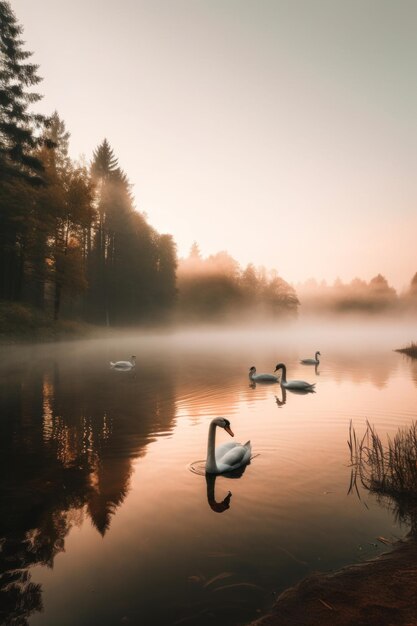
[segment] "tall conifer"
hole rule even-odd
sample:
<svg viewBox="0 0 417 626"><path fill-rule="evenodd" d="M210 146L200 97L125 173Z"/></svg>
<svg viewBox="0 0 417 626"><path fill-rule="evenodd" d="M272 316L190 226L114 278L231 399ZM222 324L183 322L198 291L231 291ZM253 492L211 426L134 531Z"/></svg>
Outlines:
<svg viewBox="0 0 417 626"><path fill-rule="evenodd" d="M40 139L35 130L47 124L47 118L41 114L30 112L29 108L31 104L40 100L42 95L29 90L42 80L37 74L38 66L27 61L32 53L24 50L21 36L23 29L18 23L9 3L4 0L0 0L0 181L5 179L19 177L33 183L40 183L39 174L42 170L41 162L33 155L33 151L39 144Z"/></svg>

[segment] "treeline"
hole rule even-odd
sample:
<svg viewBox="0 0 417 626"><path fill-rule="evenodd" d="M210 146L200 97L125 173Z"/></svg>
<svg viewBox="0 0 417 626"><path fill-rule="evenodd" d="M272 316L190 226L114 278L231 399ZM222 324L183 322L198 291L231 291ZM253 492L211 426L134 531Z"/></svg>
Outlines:
<svg viewBox="0 0 417 626"><path fill-rule="evenodd" d="M225 251L203 259L197 244L194 243L187 258L179 260L177 276L178 280L178 310L180 318L190 319L246 318L257 315L271 317L296 315L299 303L295 290L273 270L268 272L265 268L257 268L250 264L244 269Z"/></svg>
<svg viewBox="0 0 417 626"><path fill-rule="evenodd" d="M383 275L379 274L367 282L357 277L349 283L343 283L339 278L330 286L323 280L320 284L313 278L297 285L297 291L299 295L303 312L326 311L337 313L352 312L379 313L387 312L412 311L417 310L417 272L413 277L408 287L400 294L391 286Z"/></svg>
<svg viewBox="0 0 417 626"><path fill-rule="evenodd" d="M150 317L163 317L174 307L176 296L176 251L172 236L158 234L147 222L144 215L135 210L130 183L106 139L98 146L89 165L75 162L68 157L69 133L56 112L50 117L30 112L30 106L42 98L31 90L40 82L37 66L29 62L30 53L23 50L22 31L8 2L0 2L0 300L12 303L23 303L44 311L56 320L62 316L81 319L98 324L124 324Z"/></svg>
<svg viewBox="0 0 417 626"><path fill-rule="evenodd" d="M23 50L22 31L8 2L0 0L0 324L4 328L5 311L17 326L28 326L27 311L42 312L48 320L75 319L103 325L123 325L149 319L164 320L175 310L179 319L212 319L228 313L257 312L270 315L296 312L299 303L294 289L275 273L249 266L244 270L225 252L203 259L195 245L189 258L182 260L178 269L178 289L176 248L171 236L158 234L135 208L130 184L106 138L96 149L89 164L76 162L69 157L69 133L56 111L51 117L31 112L31 105L42 98L35 90L39 82L38 67L30 62L31 53Z"/></svg>

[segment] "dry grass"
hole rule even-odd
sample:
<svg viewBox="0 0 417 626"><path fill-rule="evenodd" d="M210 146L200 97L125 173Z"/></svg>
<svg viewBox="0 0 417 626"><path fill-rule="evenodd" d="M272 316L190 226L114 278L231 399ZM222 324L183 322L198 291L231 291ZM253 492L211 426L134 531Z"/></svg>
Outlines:
<svg viewBox="0 0 417 626"><path fill-rule="evenodd" d="M352 472L349 492L355 490L360 498L358 483L369 492L375 494L393 509L398 519L403 522L409 523L413 532L417 532L417 423L413 422L409 428L399 430L393 439L387 437L387 445L383 444L374 427L367 423L364 435L359 440L351 421L348 444L350 448Z"/></svg>
<svg viewBox="0 0 417 626"><path fill-rule="evenodd" d="M411 341L410 345L396 350L396 351L407 355L413 358L417 358L417 343Z"/></svg>

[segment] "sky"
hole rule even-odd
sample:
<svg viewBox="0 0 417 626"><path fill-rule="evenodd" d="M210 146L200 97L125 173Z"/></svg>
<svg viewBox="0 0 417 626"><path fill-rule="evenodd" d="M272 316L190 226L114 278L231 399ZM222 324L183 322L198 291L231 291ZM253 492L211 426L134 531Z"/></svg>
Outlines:
<svg viewBox="0 0 417 626"><path fill-rule="evenodd" d="M106 136L133 186L136 204L158 231L173 234L180 256L186 256L194 240L206 256L225 249L244 266L249 262L276 269L284 279L295 284L308 278L348 281L357 276L369 280L380 271L397 290L407 286L417 269L417 2L410 0L118 0L41 0L11 0L10 4L24 29L25 50L32 51L41 76L42 113L57 110L71 134L70 156L91 159L93 151Z"/></svg>

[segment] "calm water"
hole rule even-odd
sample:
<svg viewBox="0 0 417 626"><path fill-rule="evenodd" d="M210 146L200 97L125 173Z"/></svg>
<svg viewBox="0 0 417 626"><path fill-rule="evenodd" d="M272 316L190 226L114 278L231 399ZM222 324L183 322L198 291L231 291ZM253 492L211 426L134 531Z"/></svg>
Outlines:
<svg viewBox="0 0 417 626"><path fill-rule="evenodd" d="M243 625L270 607L276 594L316 569L329 570L376 555L385 549L375 537L403 537L408 528L399 526L393 513L365 493L362 500L347 494L350 474L347 440L350 419L361 432L368 417L381 434L392 433L417 418L417 363L392 351L417 337L417 327L380 329L371 324L349 328L305 328L302 323L289 329L278 326L264 331L184 332L35 347L3 348L0 369L1 432L0 599L3 622L14 617L35 626L143 624L147 626ZM251 440L255 457L240 478L218 477L214 483L190 471L189 464L205 458L209 421L217 415L228 416L237 441ZM316 382L316 393L302 396L287 392L285 397L278 385L249 386L248 367L271 372L278 361L287 363L288 377ZM109 370L108 361L126 358L135 353L139 362L135 372L123 373ZM318 369L297 364L300 357L311 357L318 348L323 358ZM227 441L228 435L220 430L216 442Z"/></svg>

